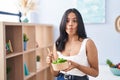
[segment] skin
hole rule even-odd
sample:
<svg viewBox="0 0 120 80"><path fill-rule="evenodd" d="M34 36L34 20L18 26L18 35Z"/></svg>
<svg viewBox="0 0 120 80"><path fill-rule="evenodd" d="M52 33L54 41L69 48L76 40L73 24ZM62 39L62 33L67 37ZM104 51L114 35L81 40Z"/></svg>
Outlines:
<svg viewBox="0 0 120 80"><path fill-rule="evenodd" d="M63 54L61 55L68 56L73 56L78 54L81 47L81 44L83 40L81 37L78 41L78 35L76 34L77 28L78 23L77 22L76 15L72 12L68 14L68 17L66 25L66 31L69 36L68 39L68 41L65 46L65 50L61 52ZM72 61L68 61L71 63L69 67L70 68L68 68L65 70L63 71L68 71L74 68L76 68L85 73L91 76L96 77L97 77L99 72L98 63L98 53L96 47L94 43L90 38L87 42L86 46L86 50L88 61L90 65L90 67L84 66L79 64ZM53 52L49 53L47 58L46 61L49 65L52 61L53 60L54 60L59 56L57 56L55 47L54 46ZM51 64L50 67L51 65L51 70L55 76L57 76L59 72L60 71L55 71L53 70ZM70 49L71 49L71 51L67 51Z"/></svg>

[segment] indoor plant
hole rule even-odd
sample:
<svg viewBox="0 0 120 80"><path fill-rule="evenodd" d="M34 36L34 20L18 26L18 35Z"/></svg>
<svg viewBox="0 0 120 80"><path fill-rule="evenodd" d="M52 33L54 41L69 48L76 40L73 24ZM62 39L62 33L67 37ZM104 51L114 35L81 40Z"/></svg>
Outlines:
<svg viewBox="0 0 120 80"><path fill-rule="evenodd" d="M21 20L23 21L21 22L29 22L28 17L27 19L27 14L31 11L35 10L36 8L36 0L19 0L18 3L19 6L18 7L22 14Z"/></svg>
<svg viewBox="0 0 120 80"><path fill-rule="evenodd" d="M36 57L36 66L38 70L40 67L40 56L38 54Z"/></svg>
<svg viewBox="0 0 120 80"><path fill-rule="evenodd" d="M7 80L9 79L8 76L8 75L11 71L11 67L9 66L7 66L6 70L7 76Z"/></svg>
<svg viewBox="0 0 120 80"><path fill-rule="evenodd" d="M107 59L106 62L107 63L109 67L111 72L115 75L120 76L120 63L114 64L111 60Z"/></svg>
<svg viewBox="0 0 120 80"><path fill-rule="evenodd" d="M25 51L27 47L27 43L29 39L25 33L23 35L24 47L24 49Z"/></svg>

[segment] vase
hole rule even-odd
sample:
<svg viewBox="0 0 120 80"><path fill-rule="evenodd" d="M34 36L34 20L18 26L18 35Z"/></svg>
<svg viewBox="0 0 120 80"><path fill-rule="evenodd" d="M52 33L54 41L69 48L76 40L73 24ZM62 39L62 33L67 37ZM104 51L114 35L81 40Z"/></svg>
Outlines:
<svg viewBox="0 0 120 80"><path fill-rule="evenodd" d="M22 22L28 23L29 21L27 17L28 16L22 16L21 19Z"/></svg>
<svg viewBox="0 0 120 80"><path fill-rule="evenodd" d="M34 11L30 11L27 15L30 23L39 23L39 16L38 12Z"/></svg>
<svg viewBox="0 0 120 80"><path fill-rule="evenodd" d="M28 23L29 21L26 13L25 13L23 14L22 14L21 18L21 22Z"/></svg>
<svg viewBox="0 0 120 80"><path fill-rule="evenodd" d="M24 42L24 51L26 51L27 47L27 42Z"/></svg>

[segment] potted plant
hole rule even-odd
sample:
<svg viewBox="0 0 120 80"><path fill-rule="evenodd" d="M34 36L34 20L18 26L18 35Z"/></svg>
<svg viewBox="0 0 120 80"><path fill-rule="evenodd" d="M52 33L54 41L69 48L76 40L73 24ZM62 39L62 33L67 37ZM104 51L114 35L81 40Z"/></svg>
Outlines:
<svg viewBox="0 0 120 80"><path fill-rule="evenodd" d="M37 2L34 0L19 0L18 2L18 6L20 11L22 14L21 21L23 22L27 22L25 23L29 22L29 19L27 17L28 13L30 13L32 11L36 10L37 6Z"/></svg>
<svg viewBox="0 0 120 80"><path fill-rule="evenodd" d="M38 54L36 57L36 66L38 70L40 67L40 56Z"/></svg>
<svg viewBox="0 0 120 80"><path fill-rule="evenodd" d="M8 65L6 69L7 76L7 80L8 80L8 74L10 73L11 69L10 65L9 67Z"/></svg>
<svg viewBox="0 0 120 80"><path fill-rule="evenodd" d="M24 51L25 51L27 47L27 43L29 39L25 33L23 35L24 47Z"/></svg>
<svg viewBox="0 0 120 80"><path fill-rule="evenodd" d="M37 62L40 62L40 56L38 54L36 58Z"/></svg>

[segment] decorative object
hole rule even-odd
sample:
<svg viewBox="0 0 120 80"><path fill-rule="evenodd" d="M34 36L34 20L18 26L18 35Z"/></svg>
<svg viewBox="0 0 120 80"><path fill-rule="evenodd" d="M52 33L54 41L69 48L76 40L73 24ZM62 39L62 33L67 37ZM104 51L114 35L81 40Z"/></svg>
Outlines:
<svg viewBox="0 0 120 80"><path fill-rule="evenodd" d="M27 49L27 42L24 42L24 51L28 50Z"/></svg>
<svg viewBox="0 0 120 80"><path fill-rule="evenodd" d="M26 15L24 15L21 17L21 21L26 23L30 22L29 21Z"/></svg>
<svg viewBox="0 0 120 80"><path fill-rule="evenodd" d="M118 16L115 21L115 27L117 32L120 32L120 16Z"/></svg>
<svg viewBox="0 0 120 80"><path fill-rule="evenodd" d="M110 67L110 70L114 75L119 76L120 76L120 69L116 68L114 68Z"/></svg>
<svg viewBox="0 0 120 80"><path fill-rule="evenodd" d="M29 39L25 33L23 35L24 47L24 51L25 51L27 47L27 43Z"/></svg>
<svg viewBox="0 0 120 80"><path fill-rule="evenodd" d="M105 23L105 0L76 0L76 4L78 5L76 5L78 10L80 11L83 17L83 21L86 23Z"/></svg>
<svg viewBox="0 0 120 80"><path fill-rule="evenodd" d="M109 67L111 72L115 75L120 76L120 63L117 64L113 64L113 62L111 60L107 59L106 62L107 63Z"/></svg>
<svg viewBox="0 0 120 80"><path fill-rule="evenodd" d="M30 74L27 66L25 62L24 65L24 72L25 76L26 76Z"/></svg>
<svg viewBox="0 0 120 80"><path fill-rule="evenodd" d="M19 0L18 5L19 3L19 8L22 14L22 16L21 21L24 22L29 22L28 17L27 19L27 14L31 11L35 10L36 6L36 0Z"/></svg>
<svg viewBox="0 0 120 80"><path fill-rule="evenodd" d="M13 49L12 44L10 39L6 44L6 52L8 53L12 53L13 51Z"/></svg>
<svg viewBox="0 0 120 80"><path fill-rule="evenodd" d="M40 56L38 54L36 57L36 66L38 70L40 67Z"/></svg>
<svg viewBox="0 0 120 80"><path fill-rule="evenodd" d="M39 23L39 11L35 10L33 11L31 11L27 14L29 22L32 23Z"/></svg>

